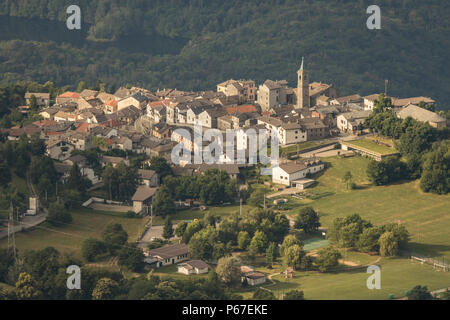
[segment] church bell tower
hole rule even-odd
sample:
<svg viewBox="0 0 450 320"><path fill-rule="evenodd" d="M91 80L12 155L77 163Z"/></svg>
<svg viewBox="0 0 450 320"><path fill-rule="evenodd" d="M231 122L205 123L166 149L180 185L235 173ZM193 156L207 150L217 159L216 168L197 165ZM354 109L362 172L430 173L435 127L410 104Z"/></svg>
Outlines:
<svg viewBox="0 0 450 320"><path fill-rule="evenodd" d="M309 78L308 73L304 68L304 59L302 56L302 60L300 68L297 72L298 76L297 97L297 108L308 108L310 107L309 86Z"/></svg>

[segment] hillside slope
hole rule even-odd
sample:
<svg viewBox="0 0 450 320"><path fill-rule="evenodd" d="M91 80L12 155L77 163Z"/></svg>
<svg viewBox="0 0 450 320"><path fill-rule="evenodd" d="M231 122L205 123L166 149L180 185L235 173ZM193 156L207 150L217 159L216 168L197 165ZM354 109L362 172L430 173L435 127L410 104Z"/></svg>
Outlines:
<svg viewBox="0 0 450 320"><path fill-rule="evenodd" d="M450 48L450 3L446 0L383 0L377 1L382 13L382 30L370 30L366 29L366 9L373 1L281 0L210 0L122 1L116 0L78 1L82 11L83 24L81 31L68 31L65 26L65 9L72 1L38 1L4 0L0 6L0 24L5 31L0 37L0 83L9 83L20 80L53 81L59 85L76 85L81 79L93 85L99 77L113 88L128 83L144 86L152 89L171 87L187 90L213 89L217 83L229 78L251 78L259 82L269 79L286 79L294 86L300 59L304 55L312 80L333 83L343 95L357 92L363 95L384 91L384 79L390 80L389 94L401 97L416 95L432 96L443 107L450 106L450 66L448 55Z"/></svg>

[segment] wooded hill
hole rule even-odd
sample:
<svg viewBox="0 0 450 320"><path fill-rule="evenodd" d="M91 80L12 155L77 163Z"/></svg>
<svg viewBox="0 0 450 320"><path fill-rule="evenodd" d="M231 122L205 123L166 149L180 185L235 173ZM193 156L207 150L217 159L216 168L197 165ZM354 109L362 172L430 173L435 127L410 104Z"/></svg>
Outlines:
<svg viewBox="0 0 450 320"><path fill-rule="evenodd" d="M381 7L382 30L367 30L367 8L374 1L356 0L329 1L325 0L251 0L190 0L126 0L77 0L82 12L82 31L69 31L66 27L66 9L73 1L42 0L38 1L5 0L0 3L0 25L4 31L0 37L0 83L4 84L24 80L31 80L43 83L49 80L60 86L69 84L75 86L81 79L93 85L99 78L113 88L129 83L153 89L171 87L186 90L201 90L214 89L216 84L229 78L251 78L259 83L267 79L285 79L295 87L296 71L303 55L312 80L333 83L343 95L356 92L365 95L384 91L384 79L390 79L389 94L400 97L425 95L434 98L442 109L450 105L450 65L448 57L450 46L450 3L446 0L380 0L375 3Z"/></svg>

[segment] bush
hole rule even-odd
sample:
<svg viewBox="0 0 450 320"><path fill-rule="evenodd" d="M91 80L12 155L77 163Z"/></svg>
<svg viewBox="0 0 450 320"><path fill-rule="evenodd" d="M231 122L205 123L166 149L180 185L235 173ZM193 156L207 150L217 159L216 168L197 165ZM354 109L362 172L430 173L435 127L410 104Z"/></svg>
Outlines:
<svg viewBox="0 0 450 320"><path fill-rule="evenodd" d="M50 224L57 226L64 224L66 224L72 222L72 217L68 210L62 204L58 203L51 203L49 206L47 220Z"/></svg>
<svg viewBox="0 0 450 320"><path fill-rule="evenodd" d="M97 239L90 238L83 241L81 248L82 255L84 259L89 262L92 262L98 259L99 257L107 252L107 248L104 242L101 241Z"/></svg>

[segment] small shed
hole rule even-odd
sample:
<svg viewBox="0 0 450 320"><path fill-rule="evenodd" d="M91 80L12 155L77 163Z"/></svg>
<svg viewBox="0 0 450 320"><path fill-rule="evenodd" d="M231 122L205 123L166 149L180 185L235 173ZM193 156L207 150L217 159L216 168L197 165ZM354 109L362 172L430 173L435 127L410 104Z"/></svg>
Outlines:
<svg viewBox="0 0 450 320"><path fill-rule="evenodd" d="M178 265L178 273L187 274L185 275L196 274L203 274L208 272L209 268L210 268L208 264L201 260L192 260L179 264Z"/></svg>

